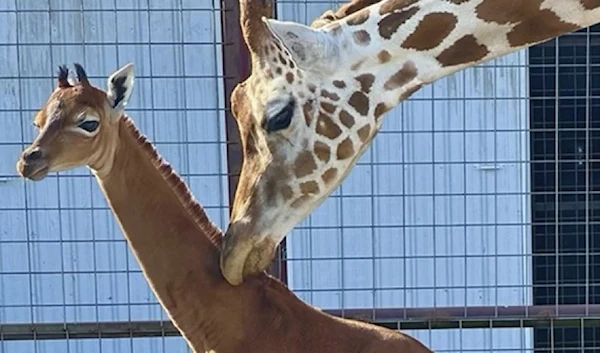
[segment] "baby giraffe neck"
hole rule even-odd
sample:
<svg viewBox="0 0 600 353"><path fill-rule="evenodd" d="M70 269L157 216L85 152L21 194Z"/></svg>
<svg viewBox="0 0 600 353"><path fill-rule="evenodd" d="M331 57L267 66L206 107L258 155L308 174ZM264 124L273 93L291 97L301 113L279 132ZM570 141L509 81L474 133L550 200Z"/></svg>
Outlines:
<svg viewBox="0 0 600 353"><path fill-rule="evenodd" d="M219 229L210 223L201 208L194 201L184 183L158 155L152 146L135 128L127 117L120 120L118 146L115 152L113 167L108 173L97 176L101 188L150 286L165 310L196 352L202 352L208 339L206 335L207 329L213 324L211 314L214 298L219 298L218 284L223 281L219 270L217 239L220 234ZM199 332L201 327L205 332Z"/></svg>

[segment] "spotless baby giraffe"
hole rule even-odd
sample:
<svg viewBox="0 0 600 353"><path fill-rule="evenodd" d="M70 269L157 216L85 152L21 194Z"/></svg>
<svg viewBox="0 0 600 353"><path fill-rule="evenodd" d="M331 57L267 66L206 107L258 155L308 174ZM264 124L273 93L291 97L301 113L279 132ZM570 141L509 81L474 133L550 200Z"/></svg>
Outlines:
<svg viewBox="0 0 600 353"><path fill-rule="evenodd" d="M231 97L231 108L239 126L244 160L220 259L223 275L234 286L243 282L244 276L264 271L273 259L275 249L289 231L317 207L345 178L381 127L384 114L424 86L458 71L582 28L600 22L600 0L356 0L343 6L336 12L328 11L309 26L267 18L272 11L270 0L240 0L242 31L251 56L252 74L235 88Z"/></svg>
<svg viewBox="0 0 600 353"><path fill-rule="evenodd" d="M69 81L67 67L60 68L56 88L35 116L34 123L38 130L37 138L22 152L16 168L23 177L36 181L42 180L51 172L58 172L84 165L91 169L147 280L162 306L194 352L221 353L432 353L429 349L410 336L374 325L331 316L306 304L276 279L264 273L251 276L240 286L231 286L222 275L218 264L222 233L208 218L183 181L138 129L124 111L134 85L133 64L125 65L109 77L106 92L90 84L82 66L76 64L77 81Z"/></svg>

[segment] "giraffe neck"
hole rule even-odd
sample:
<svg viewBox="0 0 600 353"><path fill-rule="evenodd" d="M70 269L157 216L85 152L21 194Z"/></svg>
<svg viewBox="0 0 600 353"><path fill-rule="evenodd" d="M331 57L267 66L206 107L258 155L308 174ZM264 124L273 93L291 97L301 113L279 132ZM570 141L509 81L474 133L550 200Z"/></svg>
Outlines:
<svg viewBox="0 0 600 353"><path fill-rule="evenodd" d="M196 352L204 351L204 344L210 340L208 332L217 332L218 319L210 316L218 306L217 300L224 287L215 285L222 281L218 266L218 245L219 229L210 223L181 180L158 155L152 146L136 129L128 118L123 117L119 123L119 138L115 153L113 167L106 173L96 173L99 184L150 286L165 310Z"/></svg>
<svg viewBox="0 0 600 353"><path fill-rule="evenodd" d="M600 2L587 0L384 0L354 13L343 19L324 26L324 30L341 37L341 57L347 58L348 67L344 74L345 77L361 77L370 81L370 92L364 92L371 100L369 114L376 115L374 107L383 102L387 108L380 106L380 110L387 110L405 99L421 87L462 69L467 68L591 25L600 22Z"/></svg>

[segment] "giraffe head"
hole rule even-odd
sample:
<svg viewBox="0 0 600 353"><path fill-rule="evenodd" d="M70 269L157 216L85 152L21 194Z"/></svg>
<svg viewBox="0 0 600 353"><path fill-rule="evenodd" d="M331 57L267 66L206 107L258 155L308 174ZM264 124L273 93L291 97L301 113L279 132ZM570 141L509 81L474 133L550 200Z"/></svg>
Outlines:
<svg viewBox="0 0 600 353"><path fill-rule="evenodd" d="M89 166L95 173L101 173L110 169L117 144L118 134L118 119L122 114L132 92L134 77L132 64L125 65L108 78L108 88L106 92L91 85L82 66L74 63L77 77L76 81L68 79L69 71L66 66L60 66L56 88L34 117L34 124L38 131L37 137L22 153L16 165L18 173L25 178L36 181L44 179L48 173L60 171L82 166Z"/></svg>
<svg viewBox="0 0 600 353"><path fill-rule="evenodd" d="M242 29L252 57L252 76L236 87L231 98L233 113L238 121L244 153L244 162L221 257L222 273L231 284L239 284L245 275L266 269L272 259L275 248L290 230L322 202L345 178L381 126L381 116L423 86L458 71L600 21L600 2L596 0L552 0L510 1L510 6L503 0L353 0L335 12L329 10L309 27L300 24L266 19L271 10L268 0L240 0Z"/></svg>
<svg viewBox="0 0 600 353"><path fill-rule="evenodd" d="M383 113L382 109L369 102L365 92L371 89L375 77L370 74L358 75L348 54L349 41L356 40L351 36L345 36L338 21L325 14L310 27L296 23L266 19L271 11L269 0L241 0L241 21L243 34L251 55L252 73L250 77L236 86L231 95L231 108L239 127L244 159L221 258L222 273L230 283L235 285L241 283L245 275L265 270L272 260L277 246L291 229L300 222L337 187L368 144L376 129L375 122L367 118L369 112ZM361 0L368 5L374 2Z"/></svg>

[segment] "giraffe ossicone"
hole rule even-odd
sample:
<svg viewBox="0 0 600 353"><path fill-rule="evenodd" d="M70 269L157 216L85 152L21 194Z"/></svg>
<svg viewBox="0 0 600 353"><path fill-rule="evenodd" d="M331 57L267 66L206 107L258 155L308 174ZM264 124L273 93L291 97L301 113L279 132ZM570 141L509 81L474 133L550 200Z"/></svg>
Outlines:
<svg viewBox="0 0 600 353"><path fill-rule="evenodd" d="M422 87L458 71L581 28L600 22L600 0L354 0L334 12L329 10L308 26L298 23L263 18L272 10L269 1L240 0L240 23L252 60L252 75L235 88L231 96L231 109L237 120L243 149L244 160L221 257L221 271L231 284L240 284L246 275L265 270L271 262L276 247L293 227L307 217L345 178L381 127L383 115Z"/></svg>

